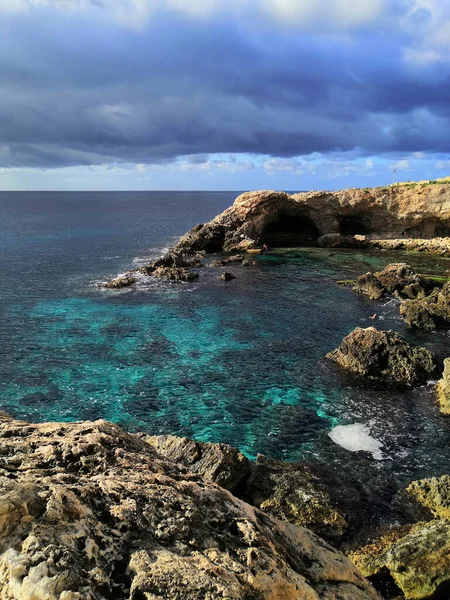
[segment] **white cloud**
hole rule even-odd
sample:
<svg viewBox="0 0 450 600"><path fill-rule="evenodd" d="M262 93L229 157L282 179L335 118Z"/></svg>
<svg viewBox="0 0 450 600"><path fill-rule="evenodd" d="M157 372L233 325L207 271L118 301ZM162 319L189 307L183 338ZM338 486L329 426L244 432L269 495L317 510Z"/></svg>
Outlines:
<svg viewBox="0 0 450 600"><path fill-rule="evenodd" d="M401 159L394 164L390 166L390 168L395 170L400 171L410 170L410 161L407 159Z"/></svg>

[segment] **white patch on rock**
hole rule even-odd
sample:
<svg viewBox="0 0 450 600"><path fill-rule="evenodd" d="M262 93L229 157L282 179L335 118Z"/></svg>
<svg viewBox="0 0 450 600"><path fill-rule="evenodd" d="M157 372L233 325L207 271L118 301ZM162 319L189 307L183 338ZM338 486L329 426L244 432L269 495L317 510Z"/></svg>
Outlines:
<svg viewBox="0 0 450 600"><path fill-rule="evenodd" d="M383 443L371 436L369 427L363 424L357 423L351 425L341 426L337 426L330 431L328 435L334 442L347 450L354 452L361 451L365 451L370 452L375 460L383 460L383 455L380 449L383 447Z"/></svg>

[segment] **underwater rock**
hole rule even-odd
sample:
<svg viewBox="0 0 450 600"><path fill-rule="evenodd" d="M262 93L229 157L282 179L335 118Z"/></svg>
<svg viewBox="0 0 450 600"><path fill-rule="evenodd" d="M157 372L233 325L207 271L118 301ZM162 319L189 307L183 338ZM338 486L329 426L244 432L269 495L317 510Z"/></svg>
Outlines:
<svg viewBox="0 0 450 600"><path fill-rule="evenodd" d="M106 283L103 287L110 289L119 289L131 286L137 282L137 278L128 274L123 276L118 277Z"/></svg>
<svg viewBox="0 0 450 600"><path fill-rule="evenodd" d="M395 529L372 544L353 553L349 556L365 576L379 583L383 581L392 581L404 595L407 600L423 600L433 598L447 598L450 587L450 521L441 519L406 527Z"/></svg>
<svg viewBox="0 0 450 600"><path fill-rule="evenodd" d="M442 379L437 383L436 388L437 397L440 405L440 410L442 414L446 415L450 415L450 358L446 358L444 362L444 370Z"/></svg>
<svg viewBox="0 0 450 600"><path fill-rule="evenodd" d="M229 272L223 272L218 278L219 280L226 281L230 281L237 278L231 273Z"/></svg>
<svg viewBox="0 0 450 600"><path fill-rule="evenodd" d="M357 328L344 338L339 348L327 354L327 358L332 360L351 373L367 378L389 383L394 383L406 385L420 385L425 383L436 373L436 363L434 357L427 349L411 345L397 333L393 331L380 331L372 327L364 329Z"/></svg>
<svg viewBox="0 0 450 600"><path fill-rule="evenodd" d="M181 464L208 480L216 483L222 487L233 492L250 473L250 461L238 450L226 444L202 443L186 438L182 438L170 435L162 435L160 436L144 436L145 441L151 445L161 454L173 462Z"/></svg>
<svg viewBox="0 0 450 600"><path fill-rule="evenodd" d="M242 600L318 600L377 600L377 594L349 560L307 529L278 521L236 498L229 492L165 458L137 435L126 434L117 426L104 422L30 424L5 419L0 425L2 448L0 456L0 598L12 600L88 600L163 598L169 600Z"/></svg>
<svg viewBox="0 0 450 600"><path fill-rule="evenodd" d="M421 299L411 300L405 301L400 308L400 313L404 318L405 321L410 327L423 330L431 331L450 328L450 282L446 282L442 289L436 288L429 295Z"/></svg>
<svg viewBox="0 0 450 600"><path fill-rule="evenodd" d="M317 476L309 466L302 464L292 464L276 460L259 454L252 466L251 475L246 484L244 498L249 502L275 518L306 527L318 534L330 540L334 540L343 536L349 525L346 516L338 509L323 480Z"/></svg>
<svg viewBox="0 0 450 600"><path fill-rule="evenodd" d="M159 267L153 271L152 275L157 278L162 280L171 281L176 281L191 282L197 280L199 277L198 273L191 271L185 267Z"/></svg>

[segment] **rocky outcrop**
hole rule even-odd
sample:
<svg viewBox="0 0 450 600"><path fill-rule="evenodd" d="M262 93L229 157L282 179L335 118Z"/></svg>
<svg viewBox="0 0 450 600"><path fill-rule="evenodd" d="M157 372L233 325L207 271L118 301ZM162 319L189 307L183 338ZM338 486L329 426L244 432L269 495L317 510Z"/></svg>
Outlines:
<svg viewBox="0 0 450 600"><path fill-rule="evenodd" d="M106 283L104 287L111 289L119 289L131 286L137 282L137 278L130 274L126 274L128 275L120 276Z"/></svg>
<svg viewBox="0 0 450 600"><path fill-rule="evenodd" d="M421 508L427 510L429 514L429 518L442 518L450 521L450 475L442 475L444 476L430 478L412 482L401 495L401 501L406 504L420 505ZM418 519L423 519L425 514L422 510L418 515ZM415 512L411 511L412 515Z"/></svg>
<svg viewBox="0 0 450 600"><path fill-rule="evenodd" d="M365 378L377 380L382 382L406 385L418 385L426 383L436 372L436 363L432 354L426 349L411 345L397 333L393 331L380 331L371 327L366 329L357 328L344 339L339 348L327 354L327 358L332 360L351 373Z"/></svg>
<svg viewBox="0 0 450 600"><path fill-rule="evenodd" d="M384 580L388 587L391 581L407 600L422 600L434 598L448 598L450 587L450 521L441 519L394 530L373 544L351 554L351 559L366 576L379 583Z"/></svg>
<svg viewBox="0 0 450 600"><path fill-rule="evenodd" d="M372 239L368 241L368 246L375 249L380 249L386 251L394 251L398 250L412 252L419 252L440 255L444 256L450 253L450 237L432 237L432 239L422 238L385 239Z"/></svg>
<svg viewBox="0 0 450 600"><path fill-rule="evenodd" d="M158 452L173 462L184 465L192 471L230 491L234 492L249 475L251 467L250 461L238 450L226 444L204 443L185 438L167 435L159 436L143 436L146 442L153 446Z"/></svg>
<svg viewBox="0 0 450 600"><path fill-rule="evenodd" d="M230 272L223 272L217 279L227 282L237 278L237 277Z"/></svg>
<svg viewBox="0 0 450 600"><path fill-rule="evenodd" d="M316 245L320 237L322 245L359 244L363 245L375 243L375 239L388 239L404 238L398 242L418 246L418 241L412 238L430 239L450 235L450 186L445 184L424 184L367 189L349 189L336 192L316 191L291 195L282 192L268 191L258 191L245 193L239 196L231 207L208 223L196 226L180 240L176 249L183 252L203 250L209 253L224 251L238 251L264 245L285 247L289 246ZM444 242L434 243L440 253L444 248ZM398 244L397 240L392 248Z"/></svg>
<svg viewBox="0 0 450 600"><path fill-rule="evenodd" d="M110 599L225 600L375 600L378 596L349 560L306 529L276 520L236 498L229 492L161 456L153 447L138 436L126 434L118 427L103 421L72 424L56 423L33 425L16 421L4 421L0 426L0 598L7 600L102 600Z"/></svg>
<svg viewBox="0 0 450 600"><path fill-rule="evenodd" d="M441 413L445 415L450 416L450 358L446 358L444 362L444 370L442 379L438 381L436 387L436 391Z"/></svg>
<svg viewBox="0 0 450 600"><path fill-rule="evenodd" d="M199 274L187 268L181 267L159 267L153 271L152 275L157 278L162 280L169 281L176 281L191 282L196 280L199 278Z"/></svg>
<svg viewBox="0 0 450 600"><path fill-rule="evenodd" d="M370 272L357 278L353 290L357 293L364 295L373 300L378 300L387 295L392 294L402 298L408 298L412 299L425 297L434 287L439 287L439 283L432 279L424 277L418 274L406 263L393 263L388 265L381 271L373 273Z"/></svg>
<svg viewBox="0 0 450 600"><path fill-rule="evenodd" d="M450 282L447 282L441 289L437 288L432 291L429 295L423 298L404 302L400 308L400 312L407 324L412 328L430 331L450 328Z"/></svg>
<svg viewBox="0 0 450 600"><path fill-rule="evenodd" d="M241 264L245 261L245 256L241 254L236 254L238 255L233 255L226 257L228 258L220 259L216 260L211 263L211 267L213 268L220 267L224 267L230 264Z"/></svg>
<svg viewBox="0 0 450 600"><path fill-rule="evenodd" d="M331 248L369 248L369 239L364 235L344 235L337 233L331 233L320 237L317 241L318 247Z"/></svg>

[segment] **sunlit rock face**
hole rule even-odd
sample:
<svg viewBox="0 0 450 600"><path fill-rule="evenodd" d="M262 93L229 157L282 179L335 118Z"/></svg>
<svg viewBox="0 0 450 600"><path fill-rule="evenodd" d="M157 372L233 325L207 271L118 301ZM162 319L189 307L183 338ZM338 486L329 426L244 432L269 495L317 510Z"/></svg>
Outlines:
<svg viewBox="0 0 450 600"><path fill-rule="evenodd" d="M345 240L350 236L367 236L371 238L430 238L450 235L450 186L446 184L424 185L416 185L367 189L351 189L335 192L320 191L289 195L283 192L267 191L257 191L244 193L237 198L232 206L207 224L196 226L181 239L178 249L183 250L205 250L209 252L226 251L264 245L280 247L291 247L316 245L320 237L339 233Z"/></svg>
<svg viewBox="0 0 450 600"><path fill-rule="evenodd" d="M140 436L127 434L118 427L104 421L71 424L53 423L35 425L5 419L0 425L0 598L6 600L104 600L113 598L126 600L180 599L275 600L375 600L379 596L349 560L307 529L278 521L236 498L228 491L162 456Z"/></svg>

